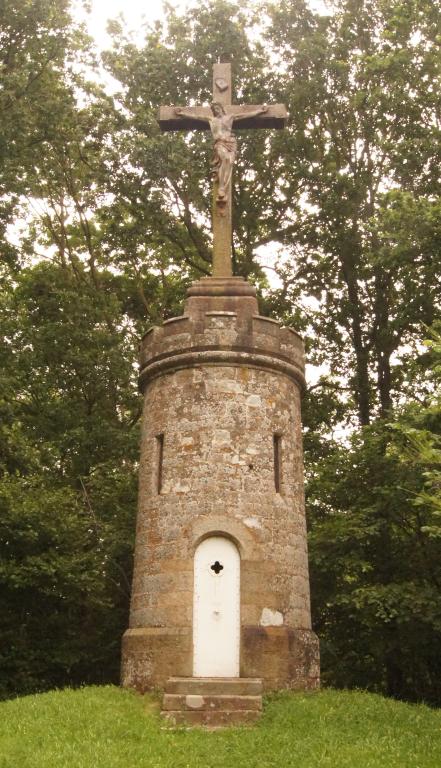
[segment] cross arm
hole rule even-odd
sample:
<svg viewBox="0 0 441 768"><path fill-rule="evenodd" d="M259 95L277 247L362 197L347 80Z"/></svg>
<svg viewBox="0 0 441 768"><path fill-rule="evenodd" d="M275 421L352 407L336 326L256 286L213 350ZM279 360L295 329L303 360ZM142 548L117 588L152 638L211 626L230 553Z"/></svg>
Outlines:
<svg viewBox="0 0 441 768"><path fill-rule="evenodd" d="M210 107L201 106L181 108L182 110L181 116L175 112L180 107L170 106L166 106L159 108L158 121L160 127L163 132L171 131L190 130L209 130L209 118L213 116Z"/></svg>
<svg viewBox="0 0 441 768"><path fill-rule="evenodd" d="M269 105L266 112L260 113L261 106L247 105L225 105L225 113L234 115L236 120L235 129L270 128L281 129L285 127L288 115L285 105L281 104ZM158 118L161 131L197 130L209 130L208 120L212 115L210 107L195 107L185 108L185 115L181 117L175 113L176 107L172 106L160 107Z"/></svg>
<svg viewBox="0 0 441 768"><path fill-rule="evenodd" d="M254 128L268 128L283 129L286 125L288 113L284 104L276 104L274 105L268 105L266 111L262 112L262 107L253 105L244 105L227 107L226 110L229 114L233 113L235 117L234 128L240 130Z"/></svg>

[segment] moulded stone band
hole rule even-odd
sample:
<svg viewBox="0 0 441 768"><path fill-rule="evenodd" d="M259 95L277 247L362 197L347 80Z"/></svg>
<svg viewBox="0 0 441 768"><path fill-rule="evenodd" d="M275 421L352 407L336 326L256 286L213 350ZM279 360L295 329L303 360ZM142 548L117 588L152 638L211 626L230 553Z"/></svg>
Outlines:
<svg viewBox="0 0 441 768"><path fill-rule="evenodd" d="M139 377L139 387L142 391L148 382L161 375L176 370L205 365L240 365L282 373L295 381L301 389L305 389L305 377L301 368L278 357L239 350L204 349L206 350L191 351L168 356L161 359L155 359L143 368Z"/></svg>
<svg viewBox="0 0 441 768"><path fill-rule="evenodd" d="M256 288L240 277L222 278L207 277L195 282L187 289L187 297L196 297L200 298L218 296L256 297Z"/></svg>

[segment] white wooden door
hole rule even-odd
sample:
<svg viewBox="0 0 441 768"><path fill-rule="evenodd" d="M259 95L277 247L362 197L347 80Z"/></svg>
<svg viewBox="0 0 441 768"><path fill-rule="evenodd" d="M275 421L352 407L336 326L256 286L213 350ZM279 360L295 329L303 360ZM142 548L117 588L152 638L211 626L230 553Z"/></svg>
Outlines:
<svg viewBox="0 0 441 768"><path fill-rule="evenodd" d="M218 536L213 536L202 541L195 552L194 569L193 647L194 651L193 673L194 677L239 677L240 631L240 557L236 546L228 539Z"/></svg>

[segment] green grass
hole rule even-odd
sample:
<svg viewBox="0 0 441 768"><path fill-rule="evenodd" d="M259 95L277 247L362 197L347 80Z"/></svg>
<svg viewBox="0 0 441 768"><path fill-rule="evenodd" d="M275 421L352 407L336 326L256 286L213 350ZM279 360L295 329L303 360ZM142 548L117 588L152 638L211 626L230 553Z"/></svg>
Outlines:
<svg viewBox="0 0 441 768"><path fill-rule="evenodd" d="M309 694L285 692L268 697L261 722L251 728L232 728L221 731L169 729L159 717L158 700L153 696L142 697L132 692L108 686L51 692L0 703L0 768L191 768L273 768L297 767L302 768L350 768L441 768L441 711L392 701L373 694L328 690Z"/></svg>

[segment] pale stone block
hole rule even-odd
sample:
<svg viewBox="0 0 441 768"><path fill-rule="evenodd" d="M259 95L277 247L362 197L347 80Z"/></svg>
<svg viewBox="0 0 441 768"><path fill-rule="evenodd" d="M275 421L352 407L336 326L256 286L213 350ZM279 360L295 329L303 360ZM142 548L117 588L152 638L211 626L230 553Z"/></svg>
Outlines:
<svg viewBox="0 0 441 768"><path fill-rule="evenodd" d="M266 608L265 607L262 611L260 619L260 626L279 626L283 625L284 621L283 614L279 611Z"/></svg>
<svg viewBox="0 0 441 768"><path fill-rule="evenodd" d="M186 695L185 700L186 705L189 709L196 710L200 709L204 706L205 702L204 697L200 695L196 695Z"/></svg>
<svg viewBox="0 0 441 768"><path fill-rule="evenodd" d="M228 430L216 429L214 432L212 441L213 445L219 446L223 446L227 445L230 446L231 442L231 434Z"/></svg>
<svg viewBox="0 0 441 768"><path fill-rule="evenodd" d="M260 520L258 518L254 517L248 517L243 519L243 521L246 526L250 528L258 529L262 529L262 524Z"/></svg>
<svg viewBox="0 0 441 768"><path fill-rule="evenodd" d="M191 487L187 484L183 483L179 481L173 485L172 490L174 493L179 494L184 494L189 492Z"/></svg>

